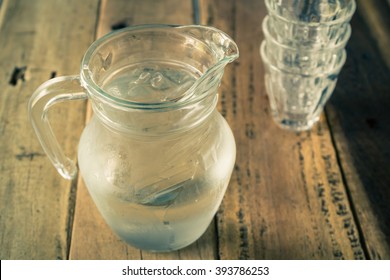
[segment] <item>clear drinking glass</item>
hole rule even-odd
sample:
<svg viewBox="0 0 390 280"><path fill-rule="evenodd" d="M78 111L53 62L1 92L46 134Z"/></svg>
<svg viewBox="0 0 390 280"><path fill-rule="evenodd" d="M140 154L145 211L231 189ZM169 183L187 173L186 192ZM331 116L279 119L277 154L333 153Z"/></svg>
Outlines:
<svg viewBox="0 0 390 280"><path fill-rule="evenodd" d="M349 21L353 14L356 8L355 0L265 0L265 2L268 12L295 22L301 22L321 24L332 23L340 21L341 22Z"/></svg>
<svg viewBox="0 0 390 280"><path fill-rule="evenodd" d="M343 51L348 41L351 34L351 27L347 25L347 32L341 41L339 41L336 45L325 48L318 49L304 46L294 47L282 44L276 39L269 16L266 16L263 21L262 27L266 42L265 52L270 63L275 66L289 72L303 74L314 74L325 73L330 71L338 66L343 58Z"/></svg>
<svg viewBox="0 0 390 280"><path fill-rule="evenodd" d="M326 47L331 47L338 44L348 33L348 25L356 9L356 4L354 0L264 0L270 17L270 23L277 39L281 43L292 47L299 46L304 46L317 48Z"/></svg>
<svg viewBox="0 0 390 280"><path fill-rule="evenodd" d="M301 131L310 129L319 119L321 113L327 101L335 88L338 76L346 60L346 51L342 49L342 55L333 68L326 72L319 71L319 72L314 71L314 74L305 74L291 71L278 67L272 63L266 52L267 42L263 41L261 45L260 52L265 69L265 83L268 96L273 117L276 123L283 128L295 131Z"/></svg>
<svg viewBox="0 0 390 280"><path fill-rule="evenodd" d="M147 25L127 28L107 35L92 44L82 60L80 76L71 76L56 78L45 83L35 91L29 102L30 117L37 135L46 153L60 174L69 180L77 174L75 164L64 155L53 134L47 118L47 111L53 105L61 101L87 98L91 100L94 115L82 133L78 151L78 165L87 187L97 207L107 223L117 235L130 244L141 249L156 251L169 251L179 249L190 244L202 235L209 225L221 202L233 169L236 151L234 137L227 123L216 109L218 88L226 65L238 57L238 48L230 37L218 30L210 27L186 26Z"/></svg>

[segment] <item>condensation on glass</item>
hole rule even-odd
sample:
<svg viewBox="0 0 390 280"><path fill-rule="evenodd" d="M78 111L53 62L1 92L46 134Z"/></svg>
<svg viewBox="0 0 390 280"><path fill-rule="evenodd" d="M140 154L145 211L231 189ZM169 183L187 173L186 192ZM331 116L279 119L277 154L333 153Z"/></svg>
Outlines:
<svg viewBox="0 0 390 280"><path fill-rule="evenodd" d="M67 179L74 178L77 172L75 164L64 155L53 134L47 118L47 111L53 105L61 101L90 98L94 114L82 133L78 150L78 165L89 192L105 220L115 233L128 243L141 249L156 251L170 251L185 247L199 238L205 231L212 220L221 202L231 176L235 160L236 150L233 134L226 121L216 109L218 88L226 65L238 57L238 49L235 43L223 32L211 27L147 25L128 28L109 34L93 43L82 60L80 75L55 78L43 84L33 95L29 104L30 117L37 135L46 153L60 174Z"/></svg>

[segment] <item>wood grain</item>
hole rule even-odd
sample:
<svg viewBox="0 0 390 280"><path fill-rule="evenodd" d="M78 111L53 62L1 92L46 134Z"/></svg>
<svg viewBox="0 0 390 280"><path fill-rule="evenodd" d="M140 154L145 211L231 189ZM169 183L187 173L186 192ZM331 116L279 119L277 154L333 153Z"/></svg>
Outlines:
<svg viewBox="0 0 390 280"><path fill-rule="evenodd" d="M366 34L371 36L370 41L376 43L381 54L379 59L383 59L386 63L389 68L390 66L390 50L388 46L390 45L390 1L385 2L381 0L370 0L372 1L357 0L357 12L359 19L366 23L369 33Z"/></svg>
<svg viewBox="0 0 390 280"><path fill-rule="evenodd" d="M271 259L390 259L390 178L389 165L390 105L389 0L357 0L358 8L352 22L352 37L347 47L348 57L335 91L319 123L310 132L294 133L281 130L272 122L264 82L264 71L259 54L259 46L263 36L260 25L266 13L263 1L236 0L142 0L29 1L17 0L2 0L0 7L0 182L0 259ZM215 221L197 242L180 251L162 254L141 251L126 244L113 234L101 217L90 197L81 177L71 182L63 179L52 166L37 141L27 117L27 103L34 90L43 82L53 77L78 73L81 57L92 42L110 31L132 25L150 23L191 24L195 21L217 27L233 37L240 49L240 59L227 66L220 88L218 108L232 128L237 144L237 160L231 181ZM58 105L52 109L49 117L66 155L75 158L80 133L92 114L90 106L81 101ZM193 10L199 8L200 15Z"/></svg>
<svg viewBox="0 0 390 280"><path fill-rule="evenodd" d="M215 259L215 237L214 224L212 224L202 238L192 245L180 251L169 253L153 253L141 251L126 244L119 239L114 234L108 227L98 213L83 183L82 179L80 179L78 188L74 227L72 238L72 244L70 258L73 259ZM97 36L99 37L114 29L122 28L128 26L140 24L156 23L167 24L192 24L192 2L179 0L163 1L137 1L117 0L115 1L102 1Z"/></svg>
<svg viewBox="0 0 390 280"><path fill-rule="evenodd" d="M389 138L390 132L390 82L389 61L389 49L385 42L390 42L390 32L378 36L379 30L389 30L389 26L377 27L382 22L388 22L389 16L385 13L387 4L379 0L374 1L360 1L355 15L352 21L353 34L347 48L348 54L347 62L340 76L340 81L336 91L327 107L327 112L339 158L347 184L366 244L369 257L375 259L390 259L390 190L389 186L390 178L390 142ZM379 16L374 20L372 16ZM381 15L387 18L380 18Z"/></svg>
<svg viewBox="0 0 390 280"><path fill-rule="evenodd" d="M233 129L236 139L238 152L235 171L218 216L219 258L224 259L365 259L364 252L338 164L330 133L324 118L311 132L293 133L281 130L272 122L265 90L263 76L264 72L259 55L259 46L263 37L260 26L262 20L266 13L263 1L217 1L201 0L201 24L211 24L225 31L235 39L240 49L240 59L227 70L221 89L220 109Z"/></svg>
<svg viewBox="0 0 390 280"><path fill-rule="evenodd" d="M69 234L74 204L74 183L61 178L44 154L33 132L27 116L27 103L32 93L40 84L54 76L78 73L80 60L85 49L92 42L98 1L93 0L81 1L3 1L0 14L0 136L0 259L67 259L69 247ZM56 134L59 138L66 154L74 158L78 140L85 118L85 104L75 102L72 106L66 105L53 109L49 116Z"/></svg>

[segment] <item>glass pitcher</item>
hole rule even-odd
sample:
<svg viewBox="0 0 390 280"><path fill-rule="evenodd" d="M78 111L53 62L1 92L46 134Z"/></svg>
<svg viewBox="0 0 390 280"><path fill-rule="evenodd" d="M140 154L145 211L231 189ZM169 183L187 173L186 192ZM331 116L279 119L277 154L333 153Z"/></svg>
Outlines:
<svg viewBox="0 0 390 280"><path fill-rule="evenodd" d="M147 25L127 28L108 34L92 44L82 59L80 75L61 77L50 80L39 87L30 99L29 112L32 124L43 148L60 174L67 179L73 179L78 172L74 162L64 155L50 127L47 116L48 109L54 104L67 100L90 99L94 114L81 136L78 151L78 165L89 192L104 219L116 234L129 244L141 249L155 251L167 251L176 250L186 246L198 239L208 227L220 204L228 184L234 166L236 151L234 137L227 123L216 109L218 88L226 65L238 57L238 47L231 38L215 28L202 26L180 26Z"/></svg>

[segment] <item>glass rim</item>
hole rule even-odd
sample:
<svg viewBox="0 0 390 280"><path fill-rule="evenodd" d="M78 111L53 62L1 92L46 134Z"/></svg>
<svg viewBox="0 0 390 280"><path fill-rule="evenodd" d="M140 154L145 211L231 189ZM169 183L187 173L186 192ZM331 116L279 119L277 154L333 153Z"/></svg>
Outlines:
<svg viewBox="0 0 390 280"><path fill-rule="evenodd" d="M308 47L304 45L297 47L289 46L282 43L277 40L271 33L269 29L269 22L270 16L267 15L263 20L262 25L262 29L264 36L266 40L270 40L274 45L276 45L281 48L294 51L295 50L303 50L310 53L314 53L327 52L344 48L348 42L350 38L352 33L352 29L349 23L347 26L347 30L346 33L341 41L340 41L336 44L332 46L324 48L325 47L316 48L318 47Z"/></svg>
<svg viewBox="0 0 390 280"><path fill-rule="evenodd" d="M351 0L348 6L348 13L347 13L341 17L334 20L322 22L306 22L300 21L293 19L288 19L282 16L275 12L275 10L271 8L270 3L270 2L274 0L265 0L265 5L269 14L283 21L290 23L290 24L305 25L312 27L319 26L328 26L340 24L345 23L350 21L352 17L356 10L357 5L356 4L355 0Z"/></svg>
<svg viewBox="0 0 390 280"><path fill-rule="evenodd" d="M171 31L187 28L201 28L216 32L221 34L230 40L236 50L231 56L226 56L216 63L214 66L225 62L227 63L232 61L239 56L239 51L237 45L229 35L218 29L210 26L200 25L185 25L163 24L145 24L141 25L135 25L110 32L101 37L96 40L89 46L82 59L80 69L80 79L83 86L87 91L92 90L96 93L96 97L101 98L116 106L135 109L143 109L148 110L173 108L174 109L184 107L200 101L206 96L200 95L194 98L186 99L175 101L153 102L149 103L132 101L119 98L110 94L101 87L94 81L93 76L89 68L90 62L91 60L96 54L99 47L124 34L136 31L167 30L171 29ZM195 90L198 84L202 82L213 67L206 70L186 92L190 92Z"/></svg>
<svg viewBox="0 0 390 280"><path fill-rule="evenodd" d="M324 72L316 74L312 74L296 73L279 67L271 63L267 55L265 49L267 41L263 40L260 47L260 55L263 62L265 64L272 68L274 71L281 72L285 74L294 75L299 75L303 77L319 77L326 76L332 74L337 74L340 72L346 61L347 56L346 49L342 50L342 56L341 60L337 66L329 71Z"/></svg>

